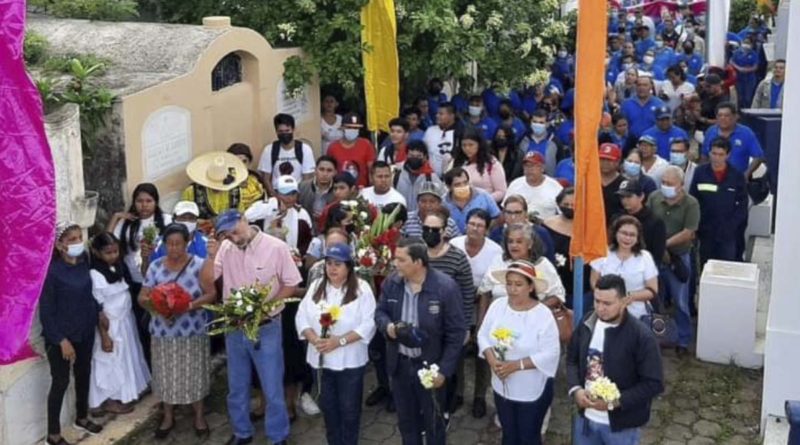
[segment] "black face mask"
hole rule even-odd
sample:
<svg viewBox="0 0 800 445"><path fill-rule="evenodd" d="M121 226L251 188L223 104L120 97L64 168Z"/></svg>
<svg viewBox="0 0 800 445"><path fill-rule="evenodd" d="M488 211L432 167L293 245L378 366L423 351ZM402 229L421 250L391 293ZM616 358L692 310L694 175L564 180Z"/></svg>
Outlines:
<svg viewBox="0 0 800 445"><path fill-rule="evenodd" d="M559 209L562 215L566 218L570 220L572 220L574 216L574 209L572 208L563 207L559 207Z"/></svg>
<svg viewBox="0 0 800 445"><path fill-rule="evenodd" d="M683 49L685 54L689 55L693 53L693 48L689 47L684 47Z"/></svg>
<svg viewBox="0 0 800 445"><path fill-rule="evenodd" d="M427 231L423 230L422 237L424 241L429 248L433 248L437 246L441 243L441 231Z"/></svg>
<svg viewBox="0 0 800 445"><path fill-rule="evenodd" d="M506 139L497 139L494 141L495 147L500 148L507 148L509 144L508 140Z"/></svg>
<svg viewBox="0 0 800 445"><path fill-rule="evenodd" d="M293 133L279 133L277 137L280 142L280 143L285 145L290 143L293 139Z"/></svg>
<svg viewBox="0 0 800 445"><path fill-rule="evenodd" d="M417 170L421 168L424 162L424 160L419 158L407 158L406 163L411 170Z"/></svg>
<svg viewBox="0 0 800 445"><path fill-rule="evenodd" d="M511 117L511 112L508 110L503 109L505 110L499 110L499 115L503 120L507 119Z"/></svg>
<svg viewBox="0 0 800 445"><path fill-rule="evenodd" d="M438 96L441 92L442 88L440 87L432 87L428 89L431 96Z"/></svg>

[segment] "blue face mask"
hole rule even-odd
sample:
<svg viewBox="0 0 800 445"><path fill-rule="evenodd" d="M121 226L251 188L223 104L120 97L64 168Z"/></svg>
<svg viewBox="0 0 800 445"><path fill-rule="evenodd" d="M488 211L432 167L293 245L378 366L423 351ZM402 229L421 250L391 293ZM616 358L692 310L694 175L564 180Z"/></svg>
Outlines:
<svg viewBox="0 0 800 445"><path fill-rule="evenodd" d="M546 124L540 123L531 123L531 129L534 134L538 136L540 136L546 133Z"/></svg>
<svg viewBox="0 0 800 445"><path fill-rule="evenodd" d="M630 161L624 161L623 166L623 171L626 176L634 177L638 177L641 173L641 165Z"/></svg>
<svg viewBox="0 0 800 445"><path fill-rule="evenodd" d="M676 187L661 185L661 189L660 189L664 197L668 199L672 199L676 197L677 195L677 191Z"/></svg>
<svg viewBox="0 0 800 445"><path fill-rule="evenodd" d="M687 158L686 153L671 152L670 155L670 162L672 165L681 166L685 165L687 161Z"/></svg>

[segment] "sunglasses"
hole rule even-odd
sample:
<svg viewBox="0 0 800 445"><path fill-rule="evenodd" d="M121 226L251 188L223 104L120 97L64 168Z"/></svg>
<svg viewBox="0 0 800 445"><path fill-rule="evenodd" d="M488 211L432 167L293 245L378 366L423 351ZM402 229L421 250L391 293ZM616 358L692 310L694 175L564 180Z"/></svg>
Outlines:
<svg viewBox="0 0 800 445"><path fill-rule="evenodd" d="M440 233L443 229L443 227L436 227L426 226L422 226L422 228L423 232L436 233Z"/></svg>

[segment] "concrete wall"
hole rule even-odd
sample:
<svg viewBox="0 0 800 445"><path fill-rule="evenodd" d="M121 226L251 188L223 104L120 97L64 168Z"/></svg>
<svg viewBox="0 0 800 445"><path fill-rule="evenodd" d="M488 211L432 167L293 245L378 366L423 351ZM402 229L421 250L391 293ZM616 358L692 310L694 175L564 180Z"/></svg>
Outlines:
<svg viewBox="0 0 800 445"><path fill-rule="evenodd" d="M278 112L288 108L295 111L298 137L312 141L315 149L319 150L320 130L319 118L320 100L317 85L307 88L304 102L278 98L283 76L283 62L290 56L300 54L298 49L273 50L261 35L249 29L232 28L211 43L198 61L193 72L161 84L122 98L121 103L122 137L124 141L126 177L123 193L126 202L130 200L130 191L140 182L155 182L161 194L163 209L169 210L180 192L190 182L184 172L185 165L191 158L209 151L226 149L233 142L244 142L254 151L254 169L265 145L276 138L271 118ZM242 83L214 92L211 88L211 72L221 59L233 51L242 57L244 75ZM143 147L155 144L162 146L160 158L163 162L154 162L152 149L149 162Z"/></svg>

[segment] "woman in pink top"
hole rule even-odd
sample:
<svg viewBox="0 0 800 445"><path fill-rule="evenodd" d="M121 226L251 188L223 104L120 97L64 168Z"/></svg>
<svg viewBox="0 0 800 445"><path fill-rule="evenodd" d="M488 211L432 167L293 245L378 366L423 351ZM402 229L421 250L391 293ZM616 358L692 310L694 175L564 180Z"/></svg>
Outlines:
<svg viewBox="0 0 800 445"><path fill-rule="evenodd" d="M502 164L491 153L490 146L480 133L469 127L462 136L460 146L454 150L452 167L463 167L469 174L470 185L481 189L490 194L496 202L501 202L506 193L507 187L505 172Z"/></svg>

